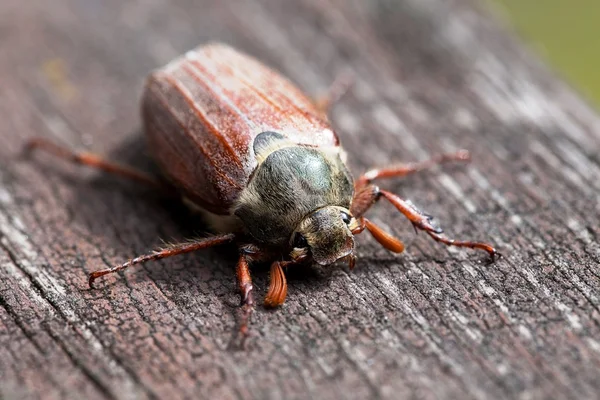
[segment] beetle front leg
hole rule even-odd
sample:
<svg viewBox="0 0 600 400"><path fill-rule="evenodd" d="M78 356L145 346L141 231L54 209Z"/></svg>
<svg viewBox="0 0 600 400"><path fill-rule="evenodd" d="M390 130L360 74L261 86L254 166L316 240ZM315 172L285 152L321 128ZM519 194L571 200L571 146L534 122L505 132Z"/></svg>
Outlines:
<svg viewBox="0 0 600 400"><path fill-rule="evenodd" d="M241 306L241 320L239 326L240 333L244 336L248 336L248 327L252 313L254 308L253 287L247 257L245 254L241 254L236 268L237 278L239 288L241 297L240 308Z"/></svg>
<svg viewBox="0 0 600 400"><path fill-rule="evenodd" d="M360 188L372 183L375 179L397 177L402 177L431 168L437 165L444 164L449 162L462 161L467 162L471 160L470 153L466 150L460 150L453 153L445 153L436 155L425 161L403 164L394 165L381 168L372 169L363 174L356 182L356 188Z"/></svg>
<svg viewBox="0 0 600 400"><path fill-rule="evenodd" d="M368 185L358 190L353 200L350 212L356 218L363 218L364 213L375 203L383 197L387 200L411 222L414 228L425 232L436 241L450 246L463 247L482 250L487 252L493 260L500 255L492 245L483 242L465 241L460 241L442 236L442 230L431 223L432 218L418 209L411 203L392 193L380 189L375 185Z"/></svg>

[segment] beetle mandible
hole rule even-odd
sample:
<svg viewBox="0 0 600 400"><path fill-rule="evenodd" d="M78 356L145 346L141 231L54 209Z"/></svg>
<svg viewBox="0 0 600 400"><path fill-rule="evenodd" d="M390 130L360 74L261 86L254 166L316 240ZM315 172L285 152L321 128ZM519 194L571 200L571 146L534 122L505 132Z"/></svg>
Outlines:
<svg viewBox="0 0 600 400"><path fill-rule="evenodd" d="M493 259L499 254L494 247L486 243L448 239L430 218L408 201L373 184L375 179L405 176L443 162L470 159L467 151L441 155L424 162L373 169L354 181L345 163L345 155L337 135L331 127L326 116L327 108L342 91L334 89L319 102L312 101L288 80L252 58L222 44L209 44L191 51L148 76L142 100L142 113L144 130L153 156L170 184L186 201L202 211L216 234L211 237L174 245L132 259L121 265L90 273L89 286L101 276L122 270L136 264L168 257L230 242L236 243L239 250L237 277L244 314L240 329L245 332L254 303L253 288L249 267L250 263L272 261L270 284L264 303L271 307L282 305L288 292L283 268L293 265L313 263L329 265L339 260L346 260L352 270L355 263L355 236L366 229L386 249L398 253L404 250L404 244L367 219L364 214L380 199L388 201L418 229L424 231L436 241L449 245L485 250ZM39 148L71 161L161 187L166 185L142 172L110 162L90 153L72 151L47 140L38 138L30 141L28 148Z"/></svg>

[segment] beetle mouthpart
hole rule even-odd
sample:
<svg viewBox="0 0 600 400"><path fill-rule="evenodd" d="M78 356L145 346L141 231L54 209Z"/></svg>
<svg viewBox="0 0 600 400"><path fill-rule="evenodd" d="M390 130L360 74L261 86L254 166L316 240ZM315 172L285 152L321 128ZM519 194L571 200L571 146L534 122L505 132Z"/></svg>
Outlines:
<svg viewBox="0 0 600 400"><path fill-rule="evenodd" d="M294 262L299 263L309 258L309 249L307 248L293 248L290 254L290 257Z"/></svg>
<svg viewBox="0 0 600 400"><path fill-rule="evenodd" d="M314 261L320 265L325 266L332 264L339 260L344 259L353 253L355 244L354 241L353 236L349 236L345 238L344 243L335 243L333 247L325 245L323 249L319 249L318 251L313 251L313 257ZM335 249L335 251L331 250Z"/></svg>

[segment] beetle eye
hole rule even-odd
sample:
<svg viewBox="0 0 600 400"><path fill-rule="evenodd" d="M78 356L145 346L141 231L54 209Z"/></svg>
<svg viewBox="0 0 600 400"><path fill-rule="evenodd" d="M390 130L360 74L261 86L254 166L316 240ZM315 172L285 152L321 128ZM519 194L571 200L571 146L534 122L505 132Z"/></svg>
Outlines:
<svg viewBox="0 0 600 400"><path fill-rule="evenodd" d="M341 212L341 216L343 221L348 225L350 224L351 220L351 219L350 215L345 212Z"/></svg>
<svg viewBox="0 0 600 400"><path fill-rule="evenodd" d="M299 233L295 233L293 243L293 247L296 248L304 248L308 247L308 243L306 239L303 235Z"/></svg>

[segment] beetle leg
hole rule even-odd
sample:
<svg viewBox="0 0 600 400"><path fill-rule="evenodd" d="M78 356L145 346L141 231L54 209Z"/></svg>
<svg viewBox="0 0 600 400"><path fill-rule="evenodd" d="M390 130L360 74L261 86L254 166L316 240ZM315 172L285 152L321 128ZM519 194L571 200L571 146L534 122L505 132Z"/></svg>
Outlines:
<svg viewBox="0 0 600 400"><path fill-rule="evenodd" d="M253 287L247 257L245 254L241 254L236 268L238 284L241 296L241 313L242 311L241 320L239 326L239 332L244 336L248 336L248 325L254 308Z"/></svg>
<svg viewBox="0 0 600 400"><path fill-rule="evenodd" d="M144 183L148 185L163 188L167 185L145 173L130 167L118 164L104 159L100 156L87 152L78 152L59 145L45 138L35 138L28 141L25 147L25 151L30 152L37 149L44 151L58 157L77 164L89 166L97 169Z"/></svg>
<svg viewBox="0 0 600 400"><path fill-rule="evenodd" d="M401 164L380 168L372 169L363 174L357 181L355 186L358 188L371 184L373 180L381 178L402 177L431 168L437 165L455 161L463 161L468 162L471 158L470 153L466 150L460 150L453 153L445 153L436 155L427 160L419 162L405 164Z"/></svg>
<svg viewBox="0 0 600 400"><path fill-rule="evenodd" d="M336 103L346 94L353 84L355 79L353 74L349 73L343 73L338 76L330 86L326 92L326 93L318 97L314 102L316 107L325 114L329 112L332 106Z"/></svg>
<svg viewBox="0 0 600 400"><path fill-rule="evenodd" d="M392 193L380 189L375 185L368 185L359 190L356 194L351 207L351 213L356 218L361 218L368 209L376 202L383 197L387 200L411 222L414 228L425 232L436 241L450 246L463 247L482 250L487 252L493 260L501 254L491 245L483 242L465 241L460 241L442 236L442 230L431 223L432 217L422 212L411 203ZM369 229L369 225L365 223L366 227L373 235L376 239L380 233ZM386 243L386 238L382 236Z"/></svg>
<svg viewBox="0 0 600 400"><path fill-rule="evenodd" d="M190 252L230 242L235 239L235 234L224 234L201 239L195 241L170 245L164 249L158 250L146 255L139 256L124 263L110 268L95 271L89 274L89 279L88 281L90 288L93 288L93 284L96 279L102 276L123 270L133 265L140 264L148 261L152 261Z"/></svg>

